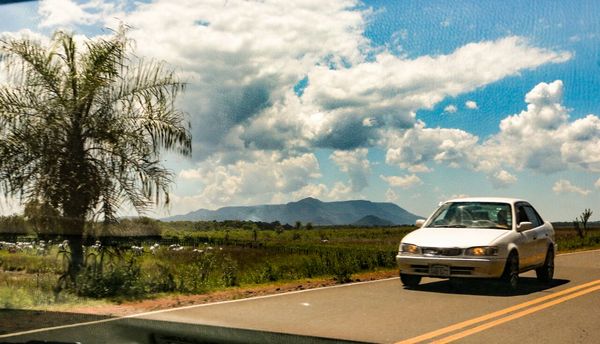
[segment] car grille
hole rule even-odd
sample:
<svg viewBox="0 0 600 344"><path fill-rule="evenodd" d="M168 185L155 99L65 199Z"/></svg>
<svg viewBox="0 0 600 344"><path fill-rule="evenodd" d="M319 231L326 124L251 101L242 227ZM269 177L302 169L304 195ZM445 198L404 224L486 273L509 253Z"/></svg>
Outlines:
<svg viewBox="0 0 600 344"><path fill-rule="evenodd" d="M451 272L451 275L471 275L474 269L474 267L452 267L450 268Z"/></svg>
<svg viewBox="0 0 600 344"><path fill-rule="evenodd" d="M425 255L432 256L458 256L462 254L463 250L459 248L447 248L427 247L422 247L421 249L423 254Z"/></svg>
<svg viewBox="0 0 600 344"><path fill-rule="evenodd" d="M450 274L453 275L471 275L473 272L475 268L473 267L451 266L450 269ZM410 266L414 273L419 273L428 274L429 272L429 266L427 265L418 265L414 264Z"/></svg>

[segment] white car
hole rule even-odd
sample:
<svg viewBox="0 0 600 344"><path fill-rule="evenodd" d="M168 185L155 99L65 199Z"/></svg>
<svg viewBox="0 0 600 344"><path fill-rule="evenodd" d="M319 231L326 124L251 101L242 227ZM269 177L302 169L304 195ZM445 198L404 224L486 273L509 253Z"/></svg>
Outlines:
<svg viewBox="0 0 600 344"><path fill-rule="evenodd" d="M424 276L443 278L500 278L511 291L518 287L519 273L529 270L535 269L539 281L548 282L552 280L554 272L554 257L556 250L554 230L551 224L543 220L537 212L527 201L508 198L462 198L450 200L444 203L426 220L417 220L418 229L408 234L402 239L396 259L399 267L401 281L408 288L416 287Z"/></svg>

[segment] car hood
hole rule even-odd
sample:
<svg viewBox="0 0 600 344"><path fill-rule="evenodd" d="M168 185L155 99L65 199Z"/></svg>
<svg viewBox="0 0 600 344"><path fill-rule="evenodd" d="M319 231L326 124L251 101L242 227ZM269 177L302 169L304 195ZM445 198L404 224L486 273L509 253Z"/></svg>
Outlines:
<svg viewBox="0 0 600 344"><path fill-rule="evenodd" d="M457 247L464 248L476 246L484 246L492 244L498 238L509 233L509 230L478 228L422 228L408 234L401 242L408 243L426 247Z"/></svg>

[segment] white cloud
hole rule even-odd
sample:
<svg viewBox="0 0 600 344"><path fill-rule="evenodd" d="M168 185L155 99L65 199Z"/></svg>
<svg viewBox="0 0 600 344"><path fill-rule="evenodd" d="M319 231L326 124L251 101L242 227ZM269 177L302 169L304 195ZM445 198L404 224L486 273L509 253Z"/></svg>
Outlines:
<svg viewBox="0 0 600 344"><path fill-rule="evenodd" d="M494 187L499 188L503 188L507 187L512 184L513 184L517 181L517 177L510 173L505 170L501 170L489 176L489 177Z"/></svg>
<svg viewBox="0 0 600 344"><path fill-rule="evenodd" d="M80 3L70 0L42 0L39 5L38 12L41 17L40 27L71 27L75 25L89 25L101 22L115 24L114 17L124 14L120 11L122 5L118 5L105 1L99 0Z"/></svg>
<svg viewBox="0 0 600 344"><path fill-rule="evenodd" d="M433 169L423 164L413 164L415 165L411 165L406 168L409 172L414 173L429 173L433 171Z"/></svg>
<svg viewBox="0 0 600 344"><path fill-rule="evenodd" d="M363 116L376 117L380 126L403 128L411 127L415 121L415 111L422 109L430 109L445 98L468 92L526 69L531 69L546 63L559 63L570 59L571 54L564 52L556 52L531 46L524 38L511 36L502 39L468 44L447 55L433 56L422 56L415 59L405 59L391 54L385 51L377 54L374 60L355 64L348 68L332 70L326 66L317 66L307 74L310 82L302 97L302 101L319 107L324 113L322 125L316 136L323 138L317 143L327 146L351 148L367 144L378 133L371 128L361 128ZM349 141L339 142L340 137L348 138L350 132L355 133Z"/></svg>
<svg viewBox="0 0 600 344"><path fill-rule="evenodd" d="M346 199L352 194L353 194L352 186L348 184L341 182L336 182L333 187L331 191L327 194L329 198L338 200L341 199Z"/></svg>
<svg viewBox="0 0 600 344"><path fill-rule="evenodd" d="M277 195L288 195L287 201L291 195L299 195L318 191L320 187L310 187L311 181L320 178L319 164L315 156L311 153L290 157L282 157L280 153L255 152L245 160L239 160L233 163L228 163L216 158L212 158L200 163L196 170L184 170L179 174L180 178L197 181L200 189L196 195L187 197L173 198L173 210L176 214L189 206L184 202L193 202L196 207L214 208L219 206L235 204L245 205L249 204L268 203Z"/></svg>
<svg viewBox="0 0 600 344"><path fill-rule="evenodd" d="M572 184L570 181L564 179L560 179L554 184L553 188L552 188L555 193L576 193L585 196L587 195L592 191L584 189Z"/></svg>
<svg viewBox="0 0 600 344"><path fill-rule="evenodd" d="M195 169L185 169L180 171L178 177L184 180L201 180L202 176L199 170Z"/></svg>
<svg viewBox="0 0 600 344"><path fill-rule="evenodd" d="M160 0L146 4L141 4L123 20L135 28L130 34L138 43L138 54L164 60L178 67L191 83L183 103L192 115L192 126L197 144L195 155L199 158L204 158L215 152L238 150L248 147L254 149L292 149L306 145L323 121L314 119L320 108L299 102L292 87L319 64L330 66L360 63L364 58L364 53L370 49L368 40L362 35L368 10L361 11L356 8L357 2L350 0L338 0L319 3L312 0L284 2L278 1L250 2L243 1L213 2L202 1L178 2Z"/></svg>
<svg viewBox="0 0 600 344"><path fill-rule="evenodd" d="M457 108L454 104L450 104L444 108L444 112L447 113L456 113L458 109Z"/></svg>
<svg viewBox="0 0 600 344"><path fill-rule="evenodd" d="M594 185L596 188L600 188L600 177L594 184Z"/></svg>
<svg viewBox="0 0 600 344"><path fill-rule="evenodd" d="M386 163L398 166L402 168L409 169L414 166L420 166L428 162L433 161L439 163L445 163L453 167L458 167L464 164L465 161L469 161L469 155L473 148L477 143L478 137L464 131L458 129L436 128L425 128L424 123L419 122L412 128L400 133L393 131L386 132L385 139L388 149L386 155Z"/></svg>
<svg viewBox="0 0 600 344"><path fill-rule="evenodd" d="M463 130L442 128L426 128L424 123L418 123L412 128L401 133L391 130L386 133L383 141L387 147L386 163L406 168L431 162L443 163L451 167L462 167L485 173L495 187L505 187L515 182L517 177L505 170L508 166L518 171L526 169L546 174L574 168L595 172L600 171L600 118L592 114L569 123L569 111L562 105L563 83L558 80L551 83L539 83L525 97L527 109L519 113L507 117L501 121L498 133L482 141L476 136Z"/></svg>
<svg viewBox="0 0 600 344"><path fill-rule="evenodd" d="M321 183L317 184L308 184L303 187L297 191L293 192L291 199L296 200L302 199L307 197L311 197L321 199L327 195L328 189L326 185Z"/></svg>
<svg viewBox="0 0 600 344"><path fill-rule="evenodd" d="M409 128L415 125L415 112L420 109L430 109L447 97L457 96L523 71L549 63L561 63L571 58L570 53L535 47L522 37L511 36L495 40L467 44L446 55L423 56L412 59L392 54L386 47L373 47L363 33L371 11L353 0L334 0L320 3L313 0L248 2L244 1L198 1L178 2L159 0L149 3L139 3L126 14L122 5L95 1L79 5L69 0L60 0L65 2L66 12L44 9L45 25L84 24L94 21L109 23L112 17L117 16L133 28L129 34L137 43L136 55L165 61L176 67L190 84L182 102L184 108L191 114L196 161L208 158L213 154L251 150L278 150L295 154L318 147L348 150L377 144L382 127ZM295 94L293 88L304 77L306 81L302 96ZM403 31L398 33L400 39L406 35Z"/></svg>
<svg viewBox="0 0 600 344"><path fill-rule="evenodd" d="M465 107L468 109L475 110L473 109L478 109L478 105L475 101L471 100L467 100L465 103Z"/></svg>
<svg viewBox="0 0 600 344"><path fill-rule="evenodd" d="M393 189L389 188L388 188L385 194L386 196L386 201L391 202L397 202L399 199L399 197Z"/></svg>
<svg viewBox="0 0 600 344"><path fill-rule="evenodd" d="M380 178L387 182L390 186L395 187L400 187L404 189L410 188L414 186L423 184L422 180L414 174L410 175L398 176L388 176L380 175Z"/></svg>
<svg viewBox="0 0 600 344"><path fill-rule="evenodd" d="M600 171L600 119L593 115L568 123L569 114L567 109L562 105L563 83L558 80L551 83L541 83L537 85L526 95L527 109L518 114L510 116L500 122L500 132L485 142L478 153L481 163L478 167L483 170L506 164L520 170L525 168L545 173L550 173L567 169L571 166L591 171Z"/></svg>
<svg viewBox="0 0 600 344"><path fill-rule="evenodd" d="M179 2L160 0L148 3L139 2L126 14L122 5L96 1L81 4L66 0L50 0L40 3L42 27L99 24L114 26L115 15L131 26L130 36L136 41L136 55L165 61L175 67L190 84L180 103L191 116L194 141L194 159L200 163L198 169L179 172L180 179L201 183L199 194L179 200L209 207L232 203L245 204L264 202L285 197L316 194L331 198L353 195L366 187L370 169L365 147L386 145L386 163L400 166L413 174L404 176L407 184L421 182L414 173L431 171L428 162L473 168L493 176L503 163L518 170L524 168L538 169L533 160L522 154L514 158L503 154L512 152L508 138L517 137L518 150L525 146L526 131L519 132L515 127L526 127L526 114L515 115L493 139L480 144L477 136L459 129L427 128L415 118L419 109L431 109L448 97L455 97L544 64L565 62L572 57L570 53L535 47L523 37L512 36L467 44L448 54L407 58L390 47L373 47L364 34L371 11L353 0L313 1L193 1ZM562 92L562 85L556 88L541 86L527 95L528 111L534 117L548 117L548 126L554 119L547 112L563 112L565 117L558 117L558 127L543 129L556 133L559 141L567 137L580 137L547 152L536 151L530 156L559 154L562 160L587 169L600 168L588 159L599 154L590 143L599 138L595 131L585 140L585 128L565 130L566 111L556 100ZM348 183L337 182L331 189L317 182L320 166L311 151L316 147L334 148L331 160L350 177ZM303 92L295 93L293 88L301 80L306 80ZM558 165L540 164L542 171L556 170ZM396 46L408 32L398 31ZM595 123L593 116L580 126Z"/></svg>
<svg viewBox="0 0 600 344"><path fill-rule="evenodd" d="M354 192L362 191L368 184L367 180L370 173L370 163L367 157L368 150L365 148L361 148L353 151L336 151L331 154L330 158L339 168L343 172L347 172L350 179L352 190Z"/></svg>

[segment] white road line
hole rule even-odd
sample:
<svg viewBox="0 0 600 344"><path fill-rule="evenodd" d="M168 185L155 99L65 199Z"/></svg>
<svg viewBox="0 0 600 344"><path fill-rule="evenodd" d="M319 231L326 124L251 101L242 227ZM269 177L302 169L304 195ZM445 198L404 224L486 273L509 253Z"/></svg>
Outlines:
<svg viewBox="0 0 600 344"><path fill-rule="evenodd" d="M600 249L595 249L593 250L583 250L572 252L562 253L558 253L557 256L561 256L572 255L584 253L597 252L599 252L600 250Z"/></svg>
<svg viewBox="0 0 600 344"><path fill-rule="evenodd" d="M37 329L0 335L0 338L5 338L36 333L75 327L91 325L110 322L123 319L143 317L144 316L181 310L231 303L248 301L276 297L281 296L336 288L340 288L359 285L393 280L398 279L398 277L389 278L369 281L364 281L345 284L322 287L287 292L275 294L256 296L240 299L223 301L178 307L135 314L112 318L86 322Z"/></svg>

